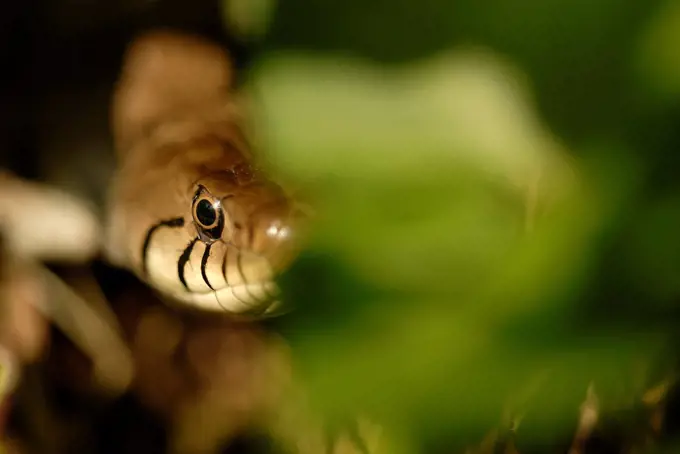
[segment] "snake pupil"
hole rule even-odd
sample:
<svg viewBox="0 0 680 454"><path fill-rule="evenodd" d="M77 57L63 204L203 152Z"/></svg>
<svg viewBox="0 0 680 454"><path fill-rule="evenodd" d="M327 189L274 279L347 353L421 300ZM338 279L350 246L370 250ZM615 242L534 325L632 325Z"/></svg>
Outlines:
<svg viewBox="0 0 680 454"><path fill-rule="evenodd" d="M199 223L204 227L210 227L214 224L217 219L217 213L215 209L211 203L208 200L204 199L199 201L196 208L196 217Z"/></svg>

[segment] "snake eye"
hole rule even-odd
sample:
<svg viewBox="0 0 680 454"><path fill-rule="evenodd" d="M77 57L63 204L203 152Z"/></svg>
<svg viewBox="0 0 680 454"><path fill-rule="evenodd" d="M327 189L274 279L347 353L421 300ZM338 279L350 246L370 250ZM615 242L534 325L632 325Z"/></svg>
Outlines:
<svg viewBox="0 0 680 454"><path fill-rule="evenodd" d="M194 197L192 211L194 222L198 229L202 240L208 242L214 241L220 238L224 225L224 217L221 204L219 200L211 197L205 193L205 189L201 187Z"/></svg>
<svg viewBox="0 0 680 454"><path fill-rule="evenodd" d="M206 199L200 199L196 205L195 210L195 219L199 226L206 229L209 229L215 226L218 217L216 209L210 201Z"/></svg>

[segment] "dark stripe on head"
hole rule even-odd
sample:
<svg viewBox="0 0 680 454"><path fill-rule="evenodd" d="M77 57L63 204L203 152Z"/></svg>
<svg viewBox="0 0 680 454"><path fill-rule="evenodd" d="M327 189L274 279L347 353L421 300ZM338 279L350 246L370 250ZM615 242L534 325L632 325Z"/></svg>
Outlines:
<svg viewBox="0 0 680 454"><path fill-rule="evenodd" d="M201 273L204 281L209 288L214 291L214 289L210 283L206 274L206 268L208 259L209 259L211 247L212 247L212 243L210 244L206 244L205 250L201 261Z"/></svg>
<svg viewBox="0 0 680 454"><path fill-rule="evenodd" d="M222 265L222 273L224 277L226 285L231 289L231 292L235 299L242 303L242 304L247 305L247 303L245 302L237 296L234 290L233 286L230 285L228 279L228 272L227 268L228 262L228 257L229 247L225 248L225 253Z"/></svg>
<svg viewBox="0 0 680 454"><path fill-rule="evenodd" d="M142 249L142 270L145 277L148 273L148 252L153 234L160 228L163 227L178 228L184 226L184 219L185 218L181 217L161 221L160 222L152 226L148 231L143 244Z"/></svg>
<svg viewBox="0 0 680 454"><path fill-rule="evenodd" d="M248 284L246 276L243 270L242 263L242 255L241 251L237 251L237 270L245 287L246 292L251 299L256 303L260 303L264 301L262 300L252 293L248 287Z"/></svg>
<svg viewBox="0 0 680 454"><path fill-rule="evenodd" d="M229 250L228 245L225 249L225 251L224 258L222 264L222 273L224 277L226 285L229 286L229 283L227 275L227 268L228 252Z"/></svg>
<svg viewBox="0 0 680 454"><path fill-rule="evenodd" d="M184 269L186 264L189 260L192 251L194 246L199 239L194 237L185 249L178 261L178 275L180 281L187 291L190 291L184 276Z"/></svg>

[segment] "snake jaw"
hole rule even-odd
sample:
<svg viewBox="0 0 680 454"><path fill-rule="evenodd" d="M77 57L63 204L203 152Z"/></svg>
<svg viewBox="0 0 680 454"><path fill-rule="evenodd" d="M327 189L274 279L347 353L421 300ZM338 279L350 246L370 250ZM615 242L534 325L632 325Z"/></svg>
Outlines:
<svg viewBox="0 0 680 454"><path fill-rule="evenodd" d="M144 246L145 253L144 280L175 303L205 311L227 313L232 315L255 314L266 316L277 313L281 306L278 287L274 281L275 271L267 258L253 252L223 241L205 242L201 240L192 225L185 225L177 220L169 220L159 224L161 227L151 229ZM171 245L185 244L180 250Z"/></svg>
<svg viewBox="0 0 680 454"><path fill-rule="evenodd" d="M281 308L281 301L277 298L273 297L269 299L253 301L249 294L262 292L265 287L270 294L278 294L278 288L273 281L225 287L208 292L194 292L174 295L174 299L184 304L190 303L194 308L210 312L228 313L235 316L252 316L260 318L278 315Z"/></svg>

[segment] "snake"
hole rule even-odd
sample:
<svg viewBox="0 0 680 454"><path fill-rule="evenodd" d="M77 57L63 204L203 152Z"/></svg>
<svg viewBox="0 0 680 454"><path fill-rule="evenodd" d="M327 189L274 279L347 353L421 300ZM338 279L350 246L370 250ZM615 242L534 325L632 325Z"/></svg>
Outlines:
<svg viewBox="0 0 680 454"><path fill-rule="evenodd" d="M58 231L71 242L60 239L61 248L47 247L51 241L40 243L32 255L44 257L47 251L61 257L69 251L76 262L89 260L98 248L105 261L132 273L159 295L162 302L198 312L202 321L220 315L249 321L279 315L287 309L276 281L300 254L310 217L308 208L266 170L252 135L242 97L237 91L232 65L225 49L205 38L174 31L153 30L138 36L128 46L110 102L110 128L116 160L104 208L104 216L96 233L92 218L64 215ZM106 358L110 361L97 361L104 377L117 377L114 388L120 393L131 383L135 358L122 344L117 322L110 312L84 302L55 277L43 271L51 288L64 297L54 303L65 310L45 310L47 317L56 321L75 343L95 358ZM283 377L270 377L286 391L279 408L263 421L282 442L303 448L301 452L335 452L348 442L356 453L368 453L357 423L339 424L329 432L323 423L309 423L305 403ZM66 199L51 193L44 206L69 208ZM23 235L19 223L12 229L14 242ZM30 192L24 187L17 187L18 195ZM99 232L102 238L98 246L94 240ZM6 212L21 213L17 206ZM69 213L84 214L72 207Z"/></svg>
<svg viewBox="0 0 680 454"><path fill-rule="evenodd" d="M282 306L275 279L291 262L299 248L301 227L305 221L304 211L294 198L261 167L234 84L232 66L225 50L201 37L156 30L137 37L128 47L111 102L111 128L117 163L108 201L104 251L110 262L132 272L169 301L195 310L226 313L236 316L271 316L281 312Z"/></svg>

